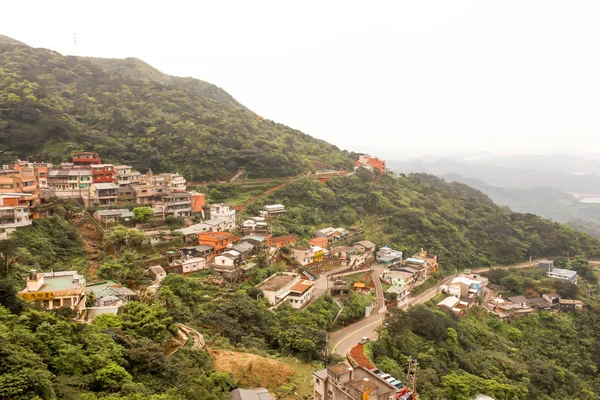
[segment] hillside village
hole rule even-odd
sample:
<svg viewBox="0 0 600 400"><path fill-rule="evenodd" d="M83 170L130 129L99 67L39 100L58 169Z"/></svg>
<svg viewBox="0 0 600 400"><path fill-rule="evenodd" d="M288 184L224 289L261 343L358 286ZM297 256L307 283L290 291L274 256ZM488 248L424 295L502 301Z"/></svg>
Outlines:
<svg viewBox="0 0 600 400"><path fill-rule="evenodd" d="M342 310L347 296L363 296L364 318L384 314L388 308L406 309L412 305L435 299L438 308L461 318L476 304L499 319L518 318L539 310L567 312L583 309L583 301L561 297L555 293L546 293L535 298L519 296L502 297L500 287L493 287L482 273L465 271L439 281L438 269L443 260L424 249L409 255L385 245L378 245L364 238L360 226L326 227L313 230L313 238L306 240L291 234L276 236L272 234L272 223L288 212L284 204L262 204L257 215L251 215L241 207L219 203L207 203L205 194L189 189L187 180L179 173L141 173L128 166L103 163L98 152L81 152L73 155L72 162L54 166L48 163L18 161L12 166L5 166L0 173L1 230L3 239L8 239L13 232L51 214L52 203L60 199L76 207L81 220L91 229L109 236L112 229L126 229L125 244L137 236L159 263L145 265L149 284L123 283L94 269L83 275L80 271L30 270L25 287L18 293L21 298L38 303L46 310L72 308L76 320L89 323L102 314L117 314L124 305L158 291L162 281L172 274L187 276L201 275L202 282L222 288L250 281L259 266L279 264L286 266L253 285L256 299L263 298L273 311L285 304L295 310L304 309L325 294L332 295ZM347 362L333 365L314 373L314 399L332 398L325 393L337 393L333 399L353 399L369 393L375 399L412 399L414 387L374 367L362 350L370 338L365 336L361 341L351 344ZM551 261L528 267L543 268L547 277L577 284L578 274L574 271L555 267ZM191 335L196 335L205 347L203 336L194 329L182 326L174 337L168 355L185 344ZM379 175L385 173L385 162L369 156L361 156L354 168L364 168ZM253 393L259 396L261 390L238 390L233 395L244 400ZM325 176L317 170L318 180Z"/></svg>

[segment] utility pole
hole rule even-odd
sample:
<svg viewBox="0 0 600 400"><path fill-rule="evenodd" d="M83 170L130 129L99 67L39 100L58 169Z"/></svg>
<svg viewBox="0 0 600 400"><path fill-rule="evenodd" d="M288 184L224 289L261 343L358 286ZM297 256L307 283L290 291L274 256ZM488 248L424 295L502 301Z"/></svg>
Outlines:
<svg viewBox="0 0 600 400"><path fill-rule="evenodd" d="M412 369L412 385L413 399L417 399L416 390L416 385L418 366L419 365L417 360L412 358L412 356L410 356L408 360L408 366L406 382L407 388L411 379L410 375Z"/></svg>
<svg viewBox="0 0 600 400"><path fill-rule="evenodd" d="M417 360L414 360L413 367L413 398L415 399L417 398L416 385L417 376L418 368L418 364Z"/></svg>

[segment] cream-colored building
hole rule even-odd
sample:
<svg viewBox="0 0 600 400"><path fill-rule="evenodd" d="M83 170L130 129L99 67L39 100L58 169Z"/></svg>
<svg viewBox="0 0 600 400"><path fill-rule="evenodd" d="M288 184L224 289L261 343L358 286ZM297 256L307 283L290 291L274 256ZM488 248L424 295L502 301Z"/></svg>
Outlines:
<svg viewBox="0 0 600 400"><path fill-rule="evenodd" d="M57 308L66 307L73 309L77 312L77 317L83 317L85 312L86 294L86 282L84 277L75 271L67 271L40 273L35 270L30 270L27 281L27 287L19 293L20 297L30 301L39 301L45 309L50 310Z"/></svg>

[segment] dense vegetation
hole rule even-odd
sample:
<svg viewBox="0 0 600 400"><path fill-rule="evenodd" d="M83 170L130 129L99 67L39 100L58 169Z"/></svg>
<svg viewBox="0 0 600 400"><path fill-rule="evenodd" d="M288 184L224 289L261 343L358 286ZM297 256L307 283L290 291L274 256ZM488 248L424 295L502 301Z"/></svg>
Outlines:
<svg viewBox="0 0 600 400"><path fill-rule="evenodd" d="M208 353L182 349L171 357L164 356L164 339L170 336L169 327L171 319L161 305L147 305L135 302L127 305L120 316L109 315L98 317L92 325L82 324L58 313L33 310L28 310L17 316L0 306L0 335L3 345L0 349L0 398L21 399L90 399L105 398L114 400L125 399L141 399L162 400L171 399L224 400L237 383L229 374L212 372L212 363Z"/></svg>
<svg viewBox="0 0 600 400"><path fill-rule="evenodd" d="M287 214L278 218L275 224L274 233L289 231L305 239L311 237L314 229L330 225L350 227L356 224L364 229L361 235L380 246L385 244L412 254L422 248L439 255L441 265L446 271L453 272L457 269L482 267L500 264L510 264L538 257L582 254L592 257L600 256L600 248L598 240L564 225L548 221L531 214L513 213L496 205L482 193L465 185L455 183L451 184L430 175L418 174L396 177L386 175L376 179L365 170L359 170L355 176L331 179L325 185L309 178L304 178L271 195L264 202L282 202L289 210ZM260 204L254 204L248 210L249 214L256 212Z"/></svg>
<svg viewBox="0 0 600 400"><path fill-rule="evenodd" d="M543 312L531 314L521 319L502 321L477 306L466 317L459 319L436 308L434 302L414 307L405 312L393 309L387 318L379 340L373 344L372 353L378 367L395 376L405 376L405 368L409 355L419 360L418 390L423 400L470 400L480 392L499 400L530 399L545 400L566 398L588 400L600 398L600 381L597 374L600 364L600 335L598 329L600 318L598 288L594 275L577 285L547 278L539 268L521 270L493 270L488 273L491 283L504 286L504 295L524 294L530 297L538 297L545 293L556 292L566 298L581 298L585 303L586 310L569 313ZM581 256L565 266L560 259L561 266L571 267L584 273L589 268Z"/></svg>
<svg viewBox="0 0 600 400"><path fill-rule="evenodd" d="M125 163L144 171L151 169L155 172L178 171L195 180L221 179L231 177L240 166L245 166L250 177L276 177L296 175L310 166L309 159L321 160L341 169L353 166L350 155L327 143L280 124L261 119L232 99L230 95L213 85L189 78L169 77L136 60L107 60L66 57L50 50L36 49L3 39L0 45L0 163L11 163L17 158L36 158L51 162L68 161L71 151L88 150L99 151L107 162Z"/></svg>

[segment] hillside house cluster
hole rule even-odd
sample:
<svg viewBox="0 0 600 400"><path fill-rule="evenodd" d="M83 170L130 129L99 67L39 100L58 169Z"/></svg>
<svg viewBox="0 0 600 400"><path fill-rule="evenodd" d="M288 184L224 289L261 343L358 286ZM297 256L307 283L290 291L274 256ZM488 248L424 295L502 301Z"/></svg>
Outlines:
<svg viewBox="0 0 600 400"><path fill-rule="evenodd" d="M475 304L475 300L482 295L484 290L488 284L488 279L477 274L461 274L452 279L452 281L447 285L441 287L442 291L450 295L438 303L438 307L449 309L457 315L461 315Z"/></svg>
<svg viewBox="0 0 600 400"><path fill-rule="evenodd" d="M115 165L103 163L99 154L94 152L81 152L73 155L71 163L63 163L57 168L47 167L43 197L48 197L52 196L82 199L86 207L113 207L119 205L147 205L153 208L157 216L172 215L176 217L189 217L197 213L202 213L205 202L204 194L186 191L186 180L180 173L169 173L153 174L151 170L143 174L126 165Z"/></svg>
<svg viewBox="0 0 600 400"><path fill-rule="evenodd" d="M409 299L411 287L427 278L431 273L436 271L438 266L438 257L430 254L423 250L404 260L402 258L402 252L397 250L392 249L387 246L382 246L376 254L376 259L379 264L387 267L379 277L391 285L385 292L396 296L399 304Z"/></svg>
<svg viewBox="0 0 600 400"><path fill-rule="evenodd" d="M580 310L584 308L584 304L581 300L563 299L556 293L542 294L542 297L526 297L522 295L505 298L499 296L490 300L486 305L487 310L501 319L514 318L522 317L534 312L544 311L569 312L576 310Z"/></svg>

